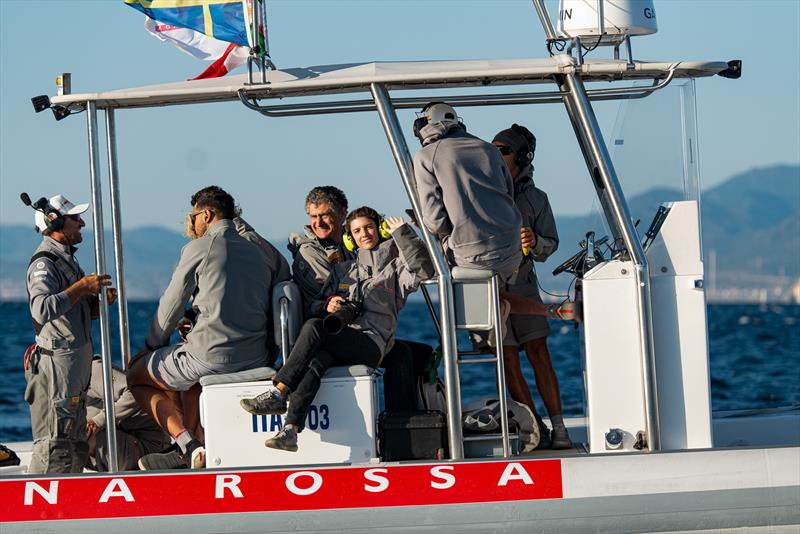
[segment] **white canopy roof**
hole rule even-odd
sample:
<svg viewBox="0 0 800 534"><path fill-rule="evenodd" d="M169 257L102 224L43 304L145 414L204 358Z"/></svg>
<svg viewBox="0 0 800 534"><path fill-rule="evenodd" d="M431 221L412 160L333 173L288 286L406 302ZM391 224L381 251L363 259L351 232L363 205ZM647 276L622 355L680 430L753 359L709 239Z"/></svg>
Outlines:
<svg viewBox="0 0 800 534"><path fill-rule="evenodd" d="M585 82L665 77L670 70L676 78L712 76L729 67L725 61L635 62L631 69L625 60L589 59L580 67L569 55L558 55L544 59L380 62L331 65L268 71L266 84L247 85L247 74L202 80L188 81L95 93L74 94L51 97L52 103L65 105L95 100L99 108L129 108L237 100L239 91L244 89L250 97L269 98L367 92L371 83L381 83L392 89L459 87L495 85L551 83L554 75L579 72ZM260 82L260 73L255 72L253 77Z"/></svg>

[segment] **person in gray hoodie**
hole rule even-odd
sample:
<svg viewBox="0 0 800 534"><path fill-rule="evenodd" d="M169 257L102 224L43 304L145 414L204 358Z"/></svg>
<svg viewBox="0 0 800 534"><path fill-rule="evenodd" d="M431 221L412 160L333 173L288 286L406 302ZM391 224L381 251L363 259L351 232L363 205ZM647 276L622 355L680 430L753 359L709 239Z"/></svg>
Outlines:
<svg viewBox="0 0 800 534"><path fill-rule="evenodd" d="M312 305L312 310L320 317L326 314L339 316L348 307L355 312L341 322L345 326L334 334L319 317L305 322L287 362L273 379L274 386L255 398L242 400L241 405L248 412L259 415L287 413L287 397L289 406L285 427L274 437L265 442L267 447L291 451L297 451L297 433L302 431L307 412L319 388L323 374L331 364L363 364L376 368L393 346L399 311L404 306L407 296L417 288L420 282L434 275L433 265L423 244L412 228L399 219L391 217L387 219L387 230L391 237L383 240L380 234L381 220L377 212L365 206L350 213L345 226L359 249L357 259L336 265Z"/></svg>
<svg viewBox="0 0 800 534"><path fill-rule="evenodd" d="M550 329L545 317L512 314L503 344L506 377L509 391L513 399L526 405L532 410L540 428L540 448L564 449L573 446L563 421L559 382L553 367L547 344ZM523 219L522 246L526 254L519 268L515 283L508 288L509 292L540 300L538 283L534 262L544 262L558 249L559 241L554 216L546 193L534 185L533 177L533 162L536 146L536 138L527 128L514 124L510 128L503 130L496 135L492 142L499 150L514 180L515 188L514 199ZM520 352L523 348L534 371L536 385L550 417L553 428L552 435L537 412L531 393L520 366Z"/></svg>
<svg viewBox="0 0 800 534"><path fill-rule="evenodd" d="M414 170L421 207L422 222L428 230L440 239L451 265L493 270L499 273L506 281L512 278L521 260L521 216L514 202L514 183L500 154L494 146L468 133L452 107L443 102L433 102L423 108L421 117L415 121L414 131L423 146L414 156Z"/></svg>
<svg viewBox="0 0 800 534"><path fill-rule="evenodd" d="M129 387L142 409L151 415L176 441L179 449L143 456L138 463L141 469L168 469L192 466L203 467L205 458L200 436L194 434L187 424L189 417L181 407L196 406L196 398L187 395L181 401L179 392L197 393L195 386L204 375L231 373L265 365L267 352L267 318L271 293L271 275L259 249L238 234L232 219L236 212L233 198L221 188L212 186L199 191L191 197L192 211L190 218L197 236L182 249L181 257L152 321L144 350L132 361L127 376ZM170 338L179 322L190 299L199 312L194 326L188 333L184 342L170 346Z"/></svg>
<svg viewBox="0 0 800 534"><path fill-rule="evenodd" d="M451 265L495 271L504 283L514 283L522 257L522 219L514 200L514 182L498 148L468 133L452 106L442 102L433 102L426 105L414 124L414 133L423 145L414 157L414 171L422 212L422 222L429 231L438 236ZM549 316L567 320L578 320L579 316L573 303L565 303L555 306L546 306L539 300L501 290L501 309L505 317L510 314ZM490 344L495 341L490 333Z"/></svg>

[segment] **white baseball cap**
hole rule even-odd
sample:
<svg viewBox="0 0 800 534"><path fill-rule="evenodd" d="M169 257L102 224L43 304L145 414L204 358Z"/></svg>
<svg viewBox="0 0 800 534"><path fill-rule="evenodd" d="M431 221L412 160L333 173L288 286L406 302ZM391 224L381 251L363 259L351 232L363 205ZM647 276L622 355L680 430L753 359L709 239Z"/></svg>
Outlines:
<svg viewBox="0 0 800 534"><path fill-rule="evenodd" d="M62 195L57 195L49 198L49 204L58 211L62 216L69 215L76 215L81 214L87 211L89 207L89 203L80 204L76 205L67 199ZM47 225L45 221L45 214L39 211L35 211L35 224L38 230L43 232L47 229Z"/></svg>

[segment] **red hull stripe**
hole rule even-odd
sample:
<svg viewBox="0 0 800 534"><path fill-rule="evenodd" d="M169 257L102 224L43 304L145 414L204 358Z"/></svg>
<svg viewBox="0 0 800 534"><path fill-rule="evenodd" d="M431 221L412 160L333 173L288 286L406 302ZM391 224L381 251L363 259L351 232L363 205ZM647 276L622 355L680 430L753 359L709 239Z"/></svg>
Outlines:
<svg viewBox="0 0 800 534"><path fill-rule="evenodd" d="M305 469L262 471L185 472L172 474L140 474L115 477L91 475L87 476L0 481L0 522L8 522L146 516L280 511L452 504L562 498L561 460L527 460L516 462L497 461L443 464Z"/></svg>

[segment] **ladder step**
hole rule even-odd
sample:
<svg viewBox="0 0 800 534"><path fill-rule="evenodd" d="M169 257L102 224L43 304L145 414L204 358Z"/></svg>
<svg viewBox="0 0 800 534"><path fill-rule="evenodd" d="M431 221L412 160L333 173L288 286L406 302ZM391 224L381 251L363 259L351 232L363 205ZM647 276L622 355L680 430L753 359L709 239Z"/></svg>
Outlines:
<svg viewBox="0 0 800 534"><path fill-rule="evenodd" d="M487 433L489 434L484 434L464 435L463 439L466 443L466 441L481 441L502 440L502 433ZM518 437L516 433L511 433L510 431L510 436Z"/></svg>
<svg viewBox="0 0 800 534"><path fill-rule="evenodd" d="M462 358L458 359L458 364L467 364L488 363L497 363L497 357L491 357L489 358Z"/></svg>

